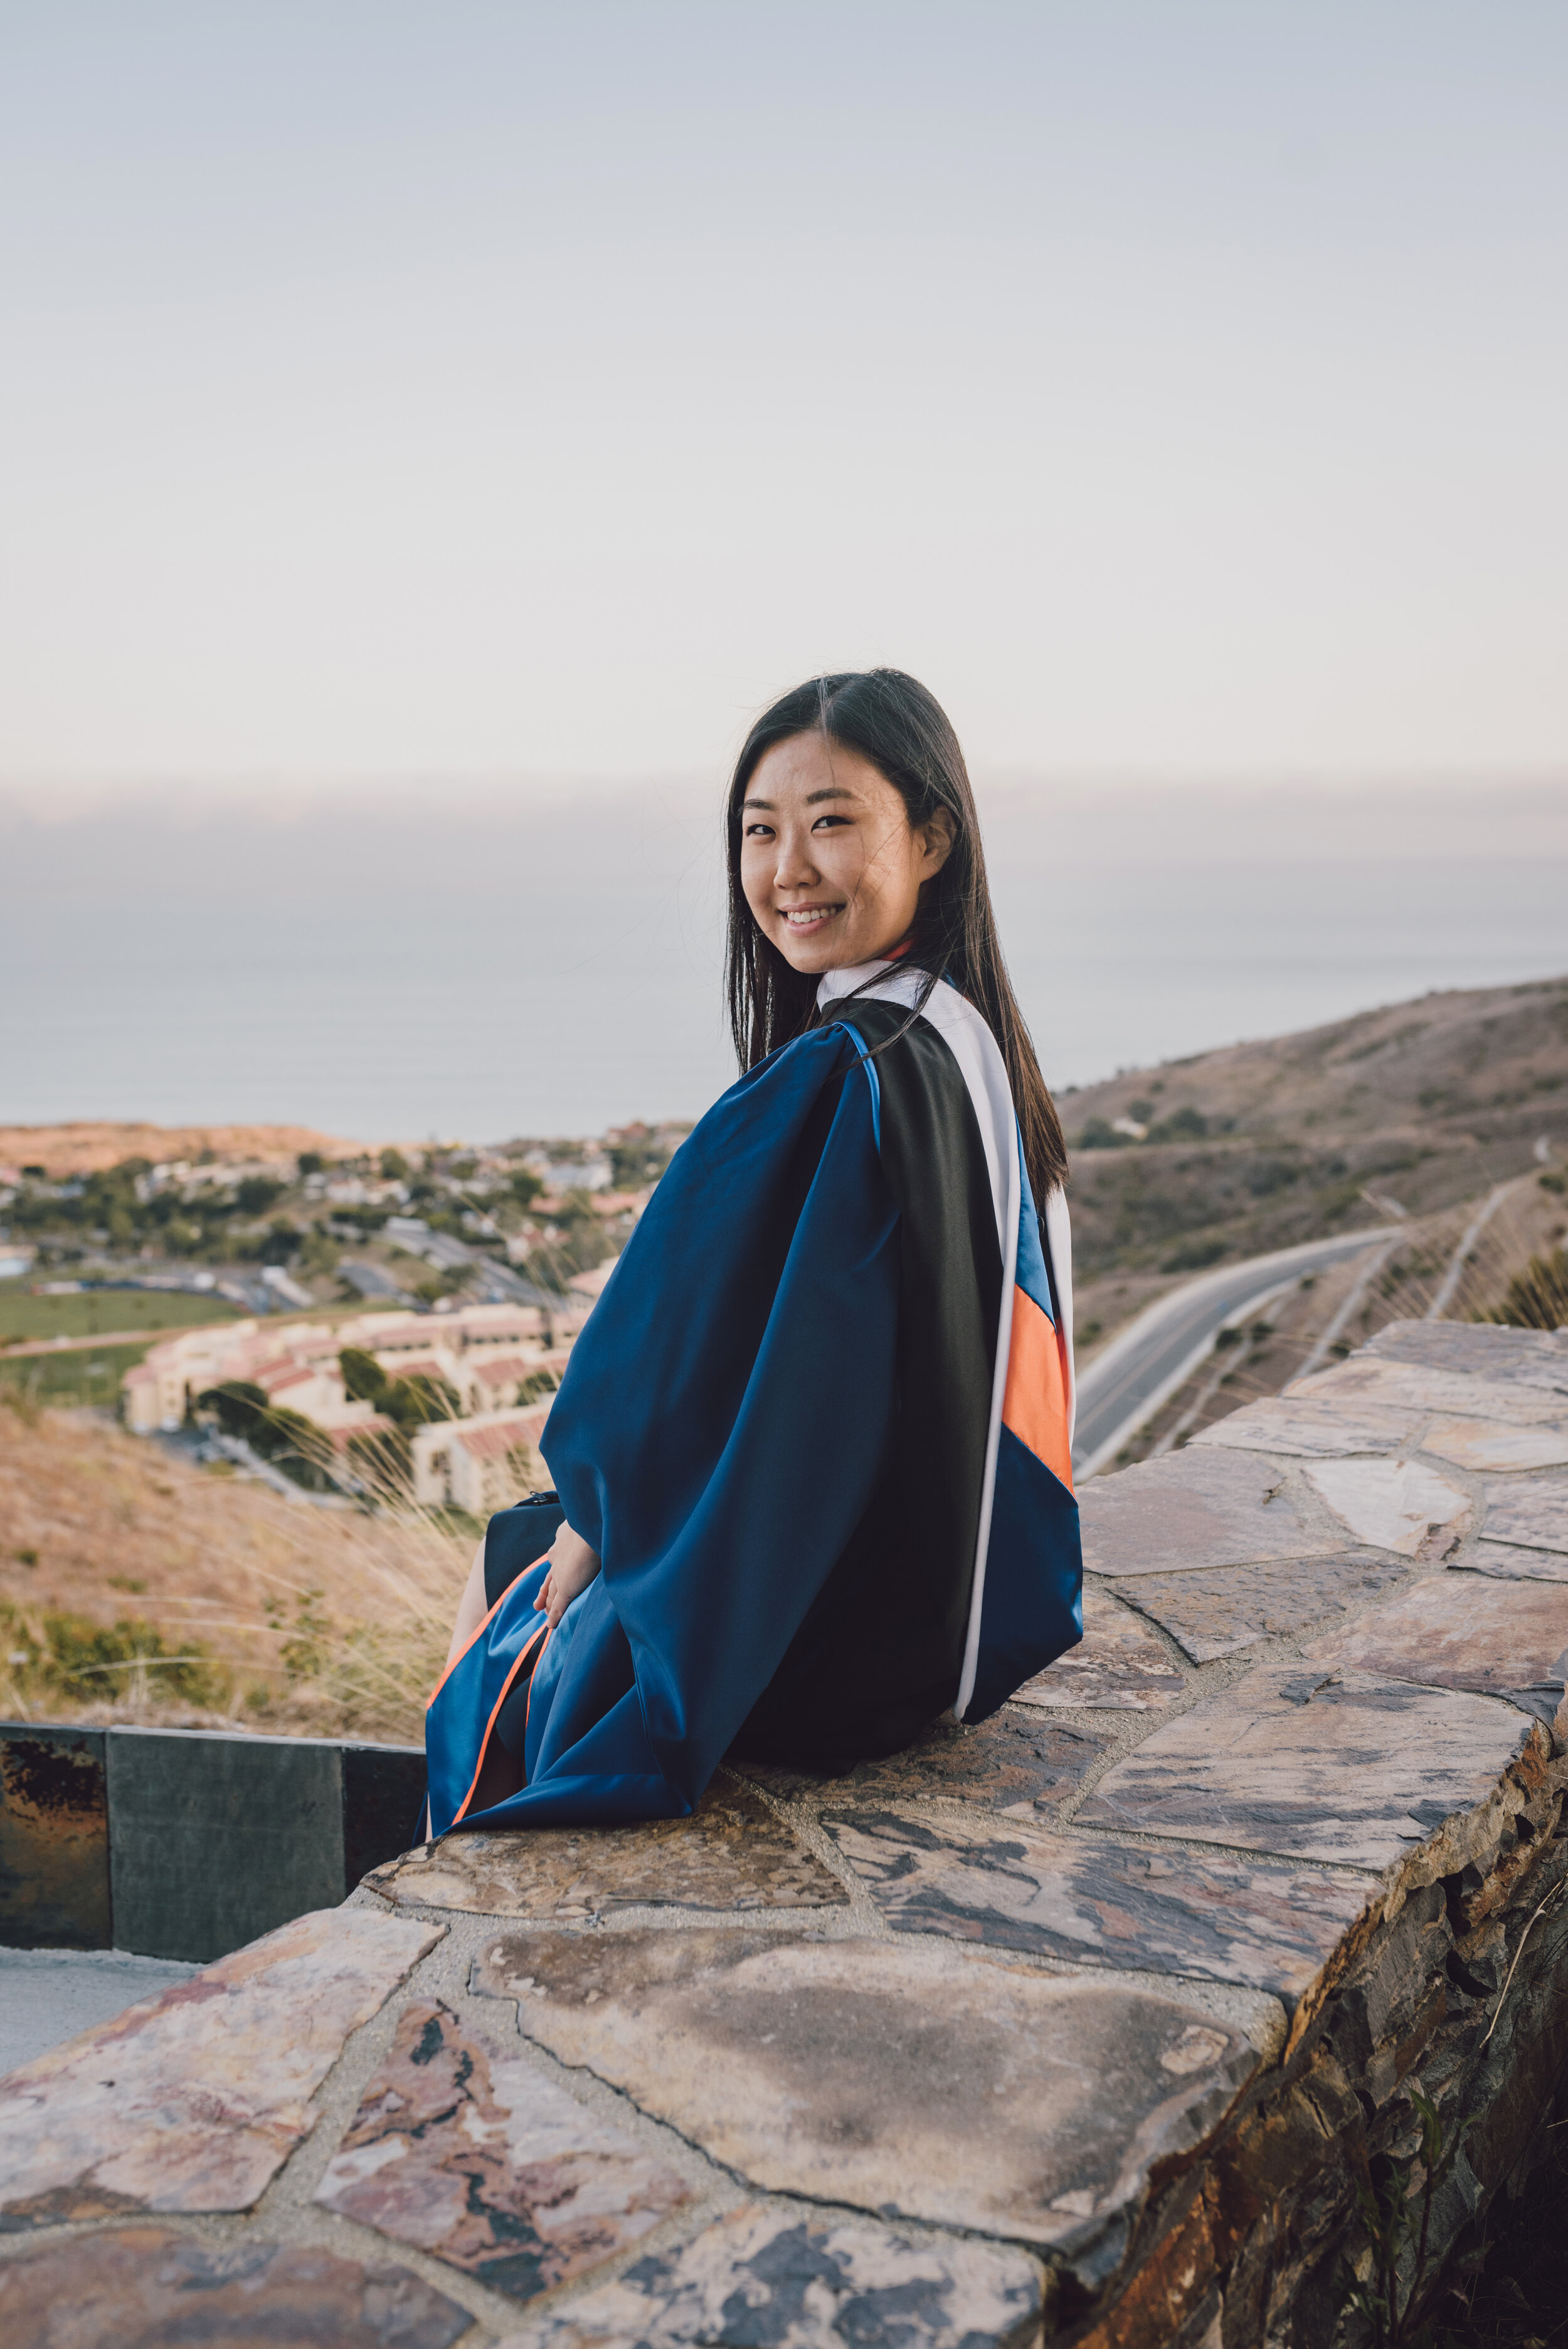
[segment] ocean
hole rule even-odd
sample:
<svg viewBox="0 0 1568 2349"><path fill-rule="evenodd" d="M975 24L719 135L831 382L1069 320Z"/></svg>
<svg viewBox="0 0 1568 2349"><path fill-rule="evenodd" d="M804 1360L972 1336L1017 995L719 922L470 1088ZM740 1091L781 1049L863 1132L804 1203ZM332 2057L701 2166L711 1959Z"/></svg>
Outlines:
<svg viewBox="0 0 1568 2349"><path fill-rule="evenodd" d="M366 1140L580 1135L634 1118L695 1117L734 1076L719 1009L722 914L714 792L679 780L636 784L218 786L97 792L42 787L0 793L0 1123L123 1118L170 1123L280 1121ZM979 787L988 856L1005 947L1050 1082L1058 1088L1443 988L1511 983L1568 971L1568 789L1560 782L1368 786L999 781Z"/></svg>

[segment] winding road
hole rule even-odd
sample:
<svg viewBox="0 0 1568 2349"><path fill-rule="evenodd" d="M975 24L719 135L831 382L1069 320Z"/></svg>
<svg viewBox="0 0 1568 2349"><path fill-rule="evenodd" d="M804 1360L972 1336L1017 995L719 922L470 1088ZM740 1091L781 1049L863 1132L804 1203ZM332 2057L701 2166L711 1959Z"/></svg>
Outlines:
<svg viewBox="0 0 1568 2349"><path fill-rule="evenodd" d="M1327 1268L1394 1237L1397 1226L1380 1226L1248 1259L1199 1278L1158 1299L1119 1333L1079 1374L1074 1468L1079 1479L1099 1472L1210 1352L1219 1330L1234 1318L1256 1308L1295 1280Z"/></svg>

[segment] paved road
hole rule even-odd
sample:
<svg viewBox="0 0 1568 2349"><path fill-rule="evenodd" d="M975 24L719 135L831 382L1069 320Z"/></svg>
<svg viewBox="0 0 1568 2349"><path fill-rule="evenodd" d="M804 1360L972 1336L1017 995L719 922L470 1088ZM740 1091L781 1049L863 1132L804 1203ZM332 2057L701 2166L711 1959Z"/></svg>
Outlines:
<svg viewBox="0 0 1568 2349"><path fill-rule="evenodd" d="M1146 1309L1083 1371L1079 1382L1074 1462L1080 1474L1092 1473L1109 1460L1194 1368L1224 1322L1286 1283L1345 1260L1390 1236L1381 1227L1242 1261L1183 1285Z"/></svg>

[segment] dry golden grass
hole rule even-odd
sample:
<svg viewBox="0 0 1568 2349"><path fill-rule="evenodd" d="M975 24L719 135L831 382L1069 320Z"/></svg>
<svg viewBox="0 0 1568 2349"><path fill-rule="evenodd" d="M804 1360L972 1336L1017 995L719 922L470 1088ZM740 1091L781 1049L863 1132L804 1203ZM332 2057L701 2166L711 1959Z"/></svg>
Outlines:
<svg viewBox="0 0 1568 2349"><path fill-rule="evenodd" d="M52 1178L101 1172L131 1157L144 1157L155 1163L195 1161L209 1150L219 1163L261 1161L285 1164L312 1150L334 1158L357 1154L368 1146L294 1125L224 1125L171 1128L139 1123L79 1122L55 1126L0 1126L0 1164L41 1165Z"/></svg>
<svg viewBox="0 0 1568 2349"><path fill-rule="evenodd" d="M0 1715L207 1726L221 1723L288 1732L420 1743L424 1702L444 1661L452 1619L474 1547L474 1532L415 1510L371 1515L291 1503L260 1485L199 1469L84 1413L30 1412L0 1400L0 1598L11 1630L0 1653ZM155 1627L172 1658L201 1651L215 1663L203 1705L172 1695L168 1659L79 1676L63 1695L59 1674L17 1665L14 1658L44 1643L44 1619L53 1613L106 1628L129 1618Z"/></svg>

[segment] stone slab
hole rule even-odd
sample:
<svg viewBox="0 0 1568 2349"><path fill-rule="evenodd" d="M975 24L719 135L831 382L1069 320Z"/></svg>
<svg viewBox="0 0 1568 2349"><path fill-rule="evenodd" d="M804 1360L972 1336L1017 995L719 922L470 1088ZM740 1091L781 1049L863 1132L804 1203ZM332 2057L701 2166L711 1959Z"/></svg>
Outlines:
<svg viewBox="0 0 1568 2349"><path fill-rule="evenodd" d="M1416 1461L1348 1460L1316 1463L1305 1471L1307 1481L1357 1540L1410 1558L1430 1547L1430 1537L1460 1530L1472 1506L1468 1494L1431 1469Z"/></svg>
<svg viewBox="0 0 1568 2349"><path fill-rule="evenodd" d="M346 1744L341 1751L345 1892L353 1890L369 1870L389 1861L420 1842L427 1766L423 1748L366 1744Z"/></svg>
<svg viewBox="0 0 1568 2349"><path fill-rule="evenodd" d="M1568 1585L1503 1580L1458 1572L1426 1577L1365 1617L1306 1644L1304 1652L1316 1662L1432 1686L1468 1690L1497 1697L1555 1684L1560 1699L1568 1669Z"/></svg>
<svg viewBox="0 0 1568 2349"><path fill-rule="evenodd" d="M1286 1490L1283 1474L1266 1462L1241 1452L1189 1448L1106 1478L1092 1478L1078 1494L1085 1568L1109 1578L1318 1554L1339 1547L1342 1541L1313 1531Z"/></svg>
<svg viewBox="0 0 1568 2349"><path fill-rule="evenodd" d="M585 2066L757 2186L946 2226L1068 2248L1090 2241L1141 2199L1150 2162L1183 2155L1214 2126L1258 2061L1245 2039L1214 2020L1110 1978L1056 1977L927 1940L812 1940L797 1933L698 1928L688 1931L511 1932L495 1942L473 1968L474 1989L516 2001L520 2027L569 2064Z"/></svg>
<svg viewBox="0 0 1568 2349"><path fill-rule="evenodd" d="M512 2044L505 2047L440 2002L418 2001L399 2015L394 2045L366 2087L357 2111L317 2190L316 2201L458 2268L490 2290L524 2301L580 2275L633 2245L691 2197L682 2178L624 2133L589 2114Z"/></svg>
<svg viewBox="0 0 1568 2349"><path fill-rule="evenodd" d="M1378 1552L1357 1550L1325 1557L1138 1578L1119 1587L1119 1595L1163 1626L1196 1662L1204 1662L1274 1637L1285 1636L1398 1586L1406 1578L1406 1568Z"/></svg>
<svg viewBox="0 0 1568 2349"><path fill-rule="evenodd" d="M1318 1666L1258 1666L1230 1688L1205 1698L1184 1715L1159 1725L1135 1752L1112 1767L1078 1815L1079 1822L1381 1870L1429 1838L1448 1818L1484 1801L1536 1725L1511 1707L1449 1689L1429 1690L1358 1672L1330 1672Z"/></svg>
<svg viewBox="0 0 1568 2349"><path fill-rule="evenodd" d="M745 2349L1031 2349L1038 2338L1042 2310L1041 2278L1034 2261L1019 2252L960 2239L912 2239L881 2227L751 2203L734 2210L685 2246L636 2261L620 2279L506 2337L497 2349L707 2349L707 2344L745 2344Z"/></svg>
<svg viewBox="0 0 1568 2349"><path fill-rule="evenodd" d="M1477 1543L1462 1562L1466 1568L1482 1574L1504 1578L1568 1583L1568 1555L1522 1546L1482 1539Z"/></svg>
<svg viewBox="0 0 1568 2349"><path fill-rule="evenodd" d="M1097 1588L1087 1587L1083 1598L1084 1636L1080 1643L1014 1693L1013 1703L1032 1708L1140 1712L1161 1709L1183 1694L1187 1683L1180 1667L1135 1615Z"/></svg>
<svg viewBox="0 0 1568 2349"><path fill-rule="evenodd" d="M1250 1450L1290 1455L1331 1456L1360 1453L1389 1453L1408 1443L1421 1421L1418 1413L1375 1404L1357 1406L1348 1399L1338 1407L1332 1397L1293 1402L1278 1397L1260 1399L1207 1427L1191 1438L1192 1445Z"/></svg>
<svg viewBox="0 0 1568 2349"><path fill-rule="evenodd" d="M718 1910L816 1908L843 1903L843 1889L754 1791L726 1777L710 1787L690 1819L654 1821L624 1826L459 1832L373 1873L366 1880L383 1896L401 1905L508 1916L574 1920L648 1904Z"/></svg>
<svg viewBox="0 0 1568 2349"><path fill-rule="evenodd" d="M1334 1401L1335 1404L1385 1404L1427 1413L1495 1420L1516 1424L1554 1421L1563 1417L1563 1396L1553 1390L1423 1366L1414 1362L1376 1359L1361 1353L1335 1367L1295 1381L1284 1390L1284 1399L1293 1402Z"/></svg>
<svg viewBox="0 0 1568 2349"><path fill-rule="evenodd" d="M1451 1418L1439 1421L1428 1429L1420 1448L1426 1453L1474 1471L1529 1471L1568 1464L1568 1422L1542 1423L1521 1428L1491 1421Z"/></svg>
<svg viewBox="0 0 1568 2349"><path fill-rule="evenodd" d="M0 1724L0 1945L15 1949L106 1950L113 1943L104 1732L9 1723Z"/></svg>
<svg viewBox="0 0 1568 2349"><path fill-rule="evenodd" d="M1527 1483L1485 1485L1484 1533L1489 1539L1568 1555L1568 1475L1540 1475Z"/></svg>
<svg viewBox="0 0 1568 2349"><path fill-rule="evenodd" d="M113 2019L132 2002L154 1997L172 1983L188 1978L195 1969L181 1961L139 1958L111 1951L73 1951L57 1948L26 1950L0 1947L0 2076L92 2027Z"/></svg>
<svg viewBox="0 0 1568 2349"><path fill-rule="evenodd" d="M1370 1889L1366 1878L1319 1870L1286 1870L1220 1857L1116 1845L1098 1837L960 1829L889 1812L824 1818L826 1828L896 1931L940 1933L1068 1961L1203 1977L1258 1988L1293 2005L1314 1984L1341 1938L1362 1914Z"/></svg>
<svg viewBox="0 0 1568 2349"><path fill-rule="evenodd" d="M406 2268L342 2257L316 2247L253 2240L222 2245L150 2227L134 2227L60 2241L0 2267L0 2338L8 2349L448 2349L472 2325L469 2313Z"/></svg>
<svg viewBox="0 0 1568 2349"><path fill-rule="evenodd" d="M205 1961L232 1952L302 1913L342 1900L345 1888L341 1748L329 1741L115 1728L106 1735L116 1945L135 1953Z"/></svg>
<svg viewBox="0 0 1568 2349"><path fill-rule="evenodd" d="M833 1775L759 1764L745 1764L746 1771L780 1796L825 1800L838 1806L941 1797L1025 1817L1052 1808L1078 1791L1089 1769L1103 1756L1106 1739L1090 1732L1040 1720L1037 1707L1026 1711L1006 1709L976 1726L936 1723L903 1753L860 1764Z"/></svg>
<svg viewBox="0 0 1568 2349"><path fill-rule="evenodd" d="M445 1929L366 1909L339 1909L306 1916L0 2079L0 2231L75 2219L110 2218L134 2211L226 2211L248 2209L318 2118L309 2103L353 2032L371 2017Z"/></svg>
<svg viewBox="0 0 1568 2349"><path fill-rule="evenodd" d="M1563 1332L1548 1333L1483 1324L1405 1321L1387 1324L1368 1341L1362 1353L1376 1359L1401 1361L1526 1385L1537 1384L1568 1394L1568 1340Z"/></svg>

